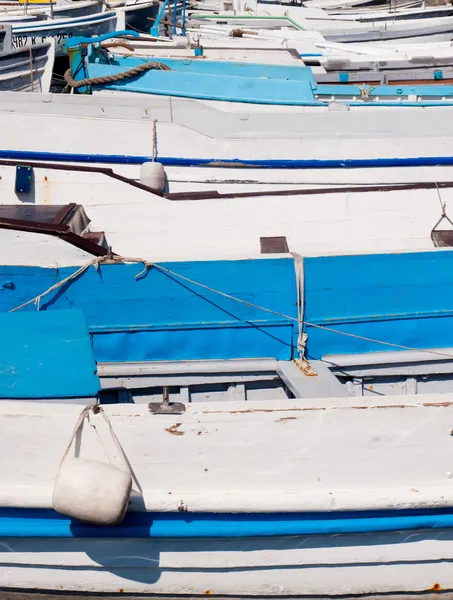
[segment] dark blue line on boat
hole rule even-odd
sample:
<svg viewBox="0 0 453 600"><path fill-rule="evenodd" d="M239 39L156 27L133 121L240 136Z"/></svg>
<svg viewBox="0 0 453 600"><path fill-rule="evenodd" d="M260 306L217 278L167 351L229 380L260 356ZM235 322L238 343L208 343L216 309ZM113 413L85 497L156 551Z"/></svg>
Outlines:
<svg viewBox="0 0 453 600"><path fill-rule="evenodd" d="M169 157L157 157L157 161L166 166L191 166L236 167L240 166L251 168L306 169L355 168L439 166L453 166L453 155L449 156L429 157L406 157L359 159L288 159L253 160L234 158L229 159L221 158L191 158ZM9 159L39 161L87 163L118 164L140 164L152 160L151 156L88 154L25 151L11 150L0 150L0 158Z"/></svg>
<svg viewBox="0 0 453 600"><path fill-rule="evenodd" d="M73 521L50 510L36 509L0 508L0 537L42 537L59 538L84 537L121 538L125 537L144 538L232 538L298 535L364 533L428 529L449 528L453 527L453 508L443 509L314 513L236 514L196 513L129 513L121 525L114 527L100 527Z"/></svg>

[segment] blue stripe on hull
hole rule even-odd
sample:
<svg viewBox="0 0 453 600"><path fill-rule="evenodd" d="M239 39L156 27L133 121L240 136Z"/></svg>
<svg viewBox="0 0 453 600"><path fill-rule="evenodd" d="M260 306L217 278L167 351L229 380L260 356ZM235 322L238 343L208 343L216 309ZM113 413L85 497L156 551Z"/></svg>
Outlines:
<svg viewBox="0 0 453 600"><path fill-rule="evenodd" d="M261 159L256 160L235 158L206 158L157 157L157 161L166 166L207 166L232 167L243 166L253 168L286 169L317 169L395 167L446 166L453 166L453 155L449 156L437 156L348 159ZM113 164L134 164L139 165L152 160L152 156L141 156L109 154L88 154L7 150L0 150L0 159L28 160L37 161Z"/></svg>
<svg viewBox="0 0 453 600"><path fill-rule="evenodd" d="M278 536L361 533L448 528L453 527L453 509L424 510L380 511L328 513L236 514L195 513L129 513L121 525L114 527L100 527L72 520L50 510L36 509L0 508L0 538L33 537L68 538L214 538Z"/></svg>

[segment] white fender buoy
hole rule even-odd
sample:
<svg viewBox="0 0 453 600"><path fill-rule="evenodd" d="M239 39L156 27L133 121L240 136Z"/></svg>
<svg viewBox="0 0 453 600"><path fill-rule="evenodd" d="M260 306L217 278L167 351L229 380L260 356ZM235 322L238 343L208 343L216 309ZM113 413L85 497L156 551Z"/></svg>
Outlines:
<svg viewBox="0 0 453 600"><path fill-rule="evenodd" d="M334 101L333 101L328 104L328 111L341 112L345 112L350 111L350 106L351 105Z"/></svg>
<svg viewBox="0 0 453 600"><path fill-rule="evenodd" d="M165 170L162 164L158 162L146 162L141 165L140 174L140 183L149 187L153 190L159 192L163 192L165 186L166 178Z"/></svg>
<svg viewBox="0 0 453 600"><path fill-rule="evenodd" d="M134 474L130 464L106 414L98 404L93 404L85 407L79 415L70 439L62 458L53 491L52 504L55 511L72 518L98 525L118 525L123 519L128 507L133 480L141 493L141 487ZM77 457L67 457L78 432L82 430L85 419L91 411L95 414L100 414L106 423L111 436L123 461L127 471L103 462Z"/></svg>
<svg viewBox="0 0 453 600"><path fill-rule="evenodd" d="M62 464L55 483L52 502L54 510L71 518L99 525L115 525L120 523L123 519L127 510L132 486L132 478L130 474L117 467L94 460L79 458L72 458L67 460Z"/></svg>

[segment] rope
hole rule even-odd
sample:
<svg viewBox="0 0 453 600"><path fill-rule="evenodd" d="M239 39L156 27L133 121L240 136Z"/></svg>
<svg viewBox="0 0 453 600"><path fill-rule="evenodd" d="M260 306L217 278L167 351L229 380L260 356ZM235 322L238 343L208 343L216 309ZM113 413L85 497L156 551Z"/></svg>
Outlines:
<svg viewBox="0 0 453 600"><path fill-rule="evenodd" d="M232 29L229 34L229 37L238 38L242 38L244 34L249 35L258 35L257 32L251 31L252 30L236 29Z"/></svg>
<svg viewBox="0 0 453 600"><path fill-rule="evenodd" d="M133 277L137 280L142 277L151 268L155 268L160 271L226 298L247 306L278 316L287 320L344 336L399 349L425 353L442 357L444 358L453 359L453 354L446 353L427 349L422 349L403 345L342 331L326 326L313 323L299 317L293 317L233 296L175 272L163 266L153 263L141 258L130 258L117 255L109 255L93 259L66 278L50 287L49 289L32 299L13 309L9 312L14 312L24 307L33 303L39 307L40 299L57 289L66 283L77 278L82 274L91 266L96 266L96 269L102 262L121 263L141 263L145 266L138 274Z"/></svg>
<svg viewBox="0 0 453 600"><path fill-rule="evenodd" d="M133 77L145 71L153 69L154 70L160 70L165 71L172 70L166 64L159 62L147 62L137 66L122 73L97 77L87 78L77 81L73 79L70 68L64 73L64 78L68 86L76 89L90 85L105 84L112 83Z"/></svg>
<svg viewBox="0 0 453 600"><path fill-rule="evenodd" d="M157 119L153 119L152 142L152 162L155 162L157 151Z"/></svg>
<svg viewBox="0 0 453 600"><path fill-rule="evenodd" d="M134 52L135 50L134 46L123 40L118 40L116 41L107 43L105 42L100 44L100 47L104 49L114 49L120 47L122 47L126 49L131 52Z"/></svg>
<svg viewBox="0 0 453 600"><path fill-rule="evenodd" d="M362 100L366 102L370 100L370 96L372 92L375 88L371 86L368 86L365 84L361 85L359 85L358 88L360 91L361 96Z"/></svg>
<svg viewBox="0 0 453 600"><path fill-rule="evenodd" d="M29 57L30 75L31 91L34 92L34 83L33 64L32 49L30 45L29 50Z"/></svg>
<svg viewBox="0 0 453 600"><path fill-rule="evenodd" d="M50 293L56 290L68 282L73 280L77 278L87 270L90 266L95 265L99 265L100 259L104 259L108 258L104 256L93 259L86 264L81 267L76 271L61 281L56 283L41 294L30 300L20 305L9 311L10 312L14 312L19 310L33 303L37 306L37 310L40 311L40 305L41 299Z"/></svg>
<svg viewBox="0 0 453 600"><path fill-rule="evenodd" d="M95 414L100 414L106 423L114 443L123 462L130 474L140 493L143 491L130 463L120 442L114 431L109 418L101 406L97 402L84 407L79 415L68 443L62 457L60 464L60 469L65 461L77 434L82 429L86 417L88 417L91 411Z"/></svg>
<svg viewBox="0 0 453 600"><path fill-rule="evenodd" d="M431 231L430 237L436 247L445 247L450 245L444 242L438 232L437 228L444 219L449 222L453 228L453 223L446 213L446 203L442 201L440 191L437 183L434 181L436 188L441 210L441 215Z"/></svg>
<svg viewBox="0 0 453 600"><path fill-rule="evenodd" d="M294 259L294 263L296 279L297 300L298 320L298 330L297 349L302 359L304 356L307 338L307 334L303 332L304 312L305 301L304 296L304 258L300 255L296 253L291 253Z"/></svg>

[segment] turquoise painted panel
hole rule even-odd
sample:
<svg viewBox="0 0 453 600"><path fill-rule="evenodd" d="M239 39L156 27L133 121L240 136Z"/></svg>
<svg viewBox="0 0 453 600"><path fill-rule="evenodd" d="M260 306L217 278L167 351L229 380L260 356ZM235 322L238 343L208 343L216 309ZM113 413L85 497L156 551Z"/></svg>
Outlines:
<svg viewBox="0 0 453 600"><path fill-rule="evenodd" d="M2 342L0 346L0 398L18 399L23 398L47 398L94 397L100 389L100 383L96 373L96 366L88 330L83 313L79 310L60 310L48 312L20 312L0 314L0 335Z"/></svg>
<svg viewBox="0 0 453 600"><path fill-rule="evenodd" d="M115 83L106 84L101 87L109 89L139 93L212 100L253 103L295 105L316 103L310 81L285 80L237 76L225 76L218 74L190 73L171 71L150 70L139 76ZM89 77L96 77L122 72L124 68L89 65Z"/></svg>
<svg viewBox="0 0 453 600"><path fill-rule="evenodd" d="M314 88L317 84L311 68L304 66L302 62L294 66L282 65L272 65L256 63L220 61L192 58L177 59L167 58L159 58L158 62L167 65L173 72L210 75L221 75L225 77L246 77L296 81L308 81ZM93 56L88 57L88 69L91 75L92 69L102 69L108 74L118 73L143 64L143 58L128 56L113 55L112 60L107 63L104 59L93 58L97 55L96 50Z"/></svg>
<svg viewBox="0 0 453 600"><path fill-rule="evenodd" d="M172 69L168 71L157 69L144 72L137 76L119 82L103 85L109 89L204 99L272 104L277 103L286 104L315 103L312 90L316 88L316 83L311 69L302 65L296 66L254 64L223 61L199 60L190 58L182 59L163 58L158 60ZM80 69L81 51L73 52L70 58L74 77L79 80L88 77L109 76L118 74L143 64L142 58L114 56L108 63L98 49L91 45L87 56L84 60L84 68ZM79 92L86 93L87 87L82 87Z"/></svg>
<svg viewBox="0 0 453 600"><path fill-rule="evenodd" d="M342 72L339 77L341 84L317 84L311 69L302 64L295 66L255 64L221 61L201 60L188 57L184 59L163 58L158 60L172 70L150 70L122 81L109 83L102 86L109 89L139 93L224 101L266 104L297 105L325 105L331 97L343 98L348 104L366 106L362 99L362 85L343 85L349 78L348 72ZM384 106L389 104L426 106L439 104L448 105L453 95L453 85L416 85L405 86L383 85L366 88L375 101ZM79 37L71 43L72 51L70 56L72 73L75 79L117 75L144 63L140 58L111 55L109 62L94 44L89 44L88 55L82 58L83 52ZM88 87L80 87L77 93L89 93ZM422 98L423 102L408 100L414 96ZM436 71L433 76L437 79L440 72ZM350 100L355 97L359 98L359 102Z"/></svg>
<svg viewBox="0 0 453 600"><path fill-rule="evenodd" d="M104 85L109 89L204 99L291 105L317 104L333 96L341 98L361 97L361 85L341 85L348 81L348 72L340 73L340 84L317 84L311 69L302 65L294 66L239 63L235 62L188 59L173 59L163 58L158 61L167 64L171 71L152 70L120 82ZM73 58L73 75L78 79L118 74L142 64L143 60L139 58L116 56L108 63L95 47L91 45L88 57L85 58L85 71L78 68L80 59ZM388 85L366 86L371 96L383 99L395 99L419 96L425 98L451 98L453 94L453 85L420 85L414 84L404 86Z"/></svg>
<svg viewBox="0 0 453 600"><path fill-rule="evenodd" d="M93 340L95 356L98 361L120 361L201 359L258 358L267 357L285 360L293 358L297 326L294 322L222 296L154 268L136 279L144 266L140 264L102 266L97 270L93 267L76 280L41 301L41 308L47 311L56 309L75 308L83 309ZM293 317L297 317L295 277L292 258L258 260L167 263L163 265L177 273L240 299ZM0 311L6 311L34 297L73 272L76 268L46 269L30 267L0 267L0 283L9 282L11 287L0 292ZM34 311L34 304L23 310Z"/></svg>
<svg viewBox="0 0 453 600"><path fill-rule="evenodd" d="M451 347L453 338L453 251L435 251L415 253L306 258L305 266L306 301L305 318L310 322L344 332L406 346L417 348ZM310 357L317 358L333 353L356 353L397 350L396 348L319 329L307 325L306 330L309 336L308 348Z"/></svg>

